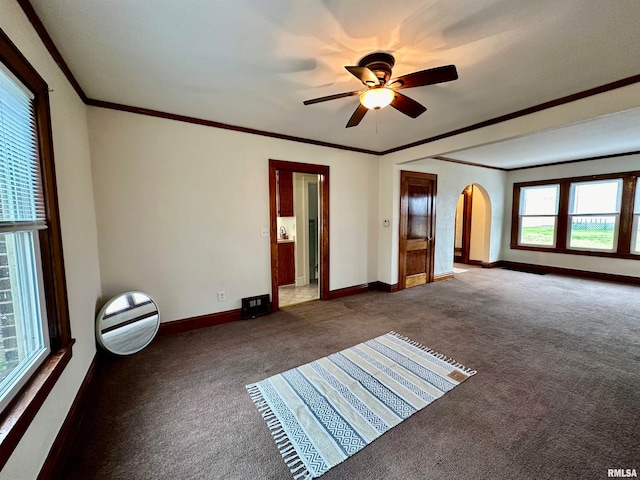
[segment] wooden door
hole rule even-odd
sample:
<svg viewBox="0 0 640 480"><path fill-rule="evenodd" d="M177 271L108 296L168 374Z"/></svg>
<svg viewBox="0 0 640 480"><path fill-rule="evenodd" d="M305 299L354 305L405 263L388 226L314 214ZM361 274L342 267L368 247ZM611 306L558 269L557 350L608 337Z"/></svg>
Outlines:
<svg viewBox="0 0 640 480"><path fill-rule="evenodd" d="M295 270L295 241L278 241L278 286L289 285L295 284L296 273Z"/></svg>
<svg viewBox="0 0 640 480"><path fill-rule="evenodd" d="M422 173L401 171L401 194L399 268L399 288L402 289L426 283L433 281L433 271L435 220L435 204L437 175Z"/></svg>
<svg viewBox="0 0 640 480"><path fill-rule="evenodd" d="M278 217L290 217L294 216L294 200L293 177L293 172L291 171L282 170L276 172L277 176L277 201Z"/></svg>

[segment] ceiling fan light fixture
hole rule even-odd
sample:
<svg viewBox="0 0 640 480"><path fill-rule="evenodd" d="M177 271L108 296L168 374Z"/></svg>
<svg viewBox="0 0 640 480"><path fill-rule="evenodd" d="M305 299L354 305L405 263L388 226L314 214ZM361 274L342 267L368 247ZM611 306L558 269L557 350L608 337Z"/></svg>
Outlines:
<svg viewBox="0 0 640 480"><path fill-rule="evenodd" d="M382 87L378 88L373 88L365 90L360 96L360 101L362 105L369 109L379 109L387 106L394 100L394 91L388 88Z"/></svg>

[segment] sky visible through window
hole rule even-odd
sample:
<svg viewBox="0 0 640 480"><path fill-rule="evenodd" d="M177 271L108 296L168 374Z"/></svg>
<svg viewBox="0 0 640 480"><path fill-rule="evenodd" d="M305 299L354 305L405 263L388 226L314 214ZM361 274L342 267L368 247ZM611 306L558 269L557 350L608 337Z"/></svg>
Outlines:
<svg viewBox="0 0 640 480"><path fill-rule="evenodd" d="M521 207L521 225L519 243L527 245L552 246L555 244L555 232L558 207L559 185L546 185L544 186L522 188Z"/></svg>
<svg viewBox="0 0 640 480"><path fill-rule="evenodd" d="M612 181L582 183L572 184L572 191L570 209L570 213L579 215L588 214L605 214L618 213L620 207L621 179L611 180Z"/></svg>

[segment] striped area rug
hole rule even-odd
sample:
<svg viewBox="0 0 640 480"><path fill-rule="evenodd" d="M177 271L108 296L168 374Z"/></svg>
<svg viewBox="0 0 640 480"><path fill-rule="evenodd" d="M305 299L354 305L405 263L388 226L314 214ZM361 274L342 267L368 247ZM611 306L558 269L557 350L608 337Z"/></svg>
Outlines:
<svg viewBox="0 0 640 480"><path fill-rule="evenodd" d="M388 430L440 397L475 373L449 358L395 333L391 332L384 335L307 364L273 376L246 387L253 401L267 423L278 448L296 480L316 478L357 452Z"/></svg>

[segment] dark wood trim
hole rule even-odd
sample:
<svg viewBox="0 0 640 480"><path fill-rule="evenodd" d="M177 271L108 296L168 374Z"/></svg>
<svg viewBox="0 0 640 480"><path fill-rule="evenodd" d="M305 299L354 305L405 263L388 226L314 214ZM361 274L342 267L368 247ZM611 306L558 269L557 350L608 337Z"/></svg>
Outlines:
<svg viewBox="0 0 640 480"><path fill-rule="evenodd" d="M499 268L505 265L503 260L497 260L499 261L489 262L482 262L482 267L485 268Z"/></svg>
<svg viewBox="0 0 640 480"><path fill-rule="evenodd" d="M614 154L603 155L599 156L583 158L548 163L514 168L506 169L504 170L509 172L553 166L563 165L596 160L610 159L612 158L629 156L634 155L639 155L640 151L631 151L629 152L625 152Z"/></svg>
<svg viewBox="0 0 640 480"><path fill-rule="evenodd" d="M640 176L640 170L635 171L619 172L613 173L597 174L581 176L550 179L546 179L531 181L520 182L514 183L514 186L522 187L531 186L537 186L549 184L553 184L572 183L589 181L594 180L601 180L622 178L630 176L634 176L636 177Z"/></svg>
<svg viewBox="0 0 640 480"><path fill-rule="evenodd" d="M396 284L388 284L384 282L379 281L374 283L376 283L376 289L383 292L392 293L399 291L399 286L396 282Z"/></svg>
<svg viewBox="0 0 640 480"><path fill-rule="evenodd" d="M82 382L63 424L51 448L43 466L38 476L38 480L57 480L62 478L62 473L75 436L77 432L85 411L93 385L96 380L97 361L98 355L96 354L93 359Z"/></svg>
<svg viewBox="0 0 640 480"><path fill-rule="evenodd" d="M513 183L513 193L510 249L549 253L590 256L636 260L640 260L640 255L630 253L635 193L635 187L637 180L640 176L640 171L601 174L557 179L550 179ZM623 184L617 250L613 252L571 249L567 247L568 235L568 214L570 190L571 183L608 179L623 179ZM556 242L554 247L548 247L525 245L518 245L519 221L519 211L520 191L523 187L560 184L559 205L556 233Z"/></svg>
<svg viewBox="0 0 640 480"><path fill-rule="evenodd" d="M491 268L502 267L503 265L503 261L501 260L496 261L492 262L488 262L477 260L469 260L469 265L481 266L483 268Z"/></svg>
<svg viewBox="0 0 640 480"><path fill-rule="evenodd" d="M363 293L369 291L377 291L388 292L397 291L397 285L390 285L383 282L376 281L366 283L350 287L346 287L341 289L334 290L330 292L331 299Z"/></svg>
<svg viewBox="0 0 640 480"><path fill-rule="evenodd" d="M469 162L455 159L451 157L436 156L430 158L443 161L477 167L493 169L507 172L511 172L530 169L569 164L584 162L588 161L601 160L634 155L640 155L640 151L631 151L629 152L625 152L614 154L605 155L561 161L553 162L522 167L510 168L503 168Z"/></svg>
<svg viewBox="0 0 640 480"><path fill-rule="evenodd" d="M627 255L631 254L631 244L633 232L634 206L637 184L636 177L632 176L625 176L623 180L620 217L619 233L618 238L617 253L623 255Z"/></svg>
<svg viewBox="0 0 640 480"><path fill-rule="evenodd" d="M565 104L620 88L640 82L640 74L632 76L573 94L500 116L465 127L397 147L380 152L381 156L433 142L503 122Z"/></svg>
<svg viewBox="0 0 640 480"><path fill-rule="evenodd" d="M568 215L570 196L570 182L562 182L559 187L558 211L554 245L555 249L565 250L567 246L567 236L569 228L568 221Z"/></svg>
<svg viewBox="0 0 640 480"><path fill-rule="evenodd" d="M36 371L10 404L0 414L0 470L6 462L31 423L72 356L72 348L74 341L71 336L58 202L49 100L49 86L0 28L0 61L28 88L33 92L38 142L42 188L46 211L47 229L39 231L40 248L45 300L48 323L48 332L51 354Z"/></svg>
<svg viewBox="0 0 640 480"><path fill-rule="evenodd" d="M235 309L226 311L198 316L169 322L161 322L158 331L159 336L171 335L188 331L241 320L241 309Z"/></svg>
<svg viewBox="0 0 640 480"><path fill-rule="evenodd" d="M234 125L188 116L175 114L149 109L103 101L89 98L86 102L87 105L132 113L188 123L251 134L284 140L343 150L350 151L372 155L380 155L376 151L305 138Z"/></svg>
<svg viewBox="0 0 640 480"><path fill-rule="evenodd" d="M42 41L51 56L62 71L83 102L87 103L88 98L68 66L66 62L57 48L33 7L28 0L16 0L20 6Z"/></svg>
<svg viewBox="0 0 640 480"><path fill-rule="evenodd" d="M355 295L367 292L373 290L377 290L377 286L374 281L373 283L366 283L354 286L333 290L329 292L329 299L331 300L344 297L349 296Z"/></svg>
<svg viewBox="0 0 640 480"><path fill-rule="evenodd" d="M51 351L55 352L67 345L71 340L67 295L58 202L49 100L48 85L0 28L0 60L35 96L34 100L42 185L46 211L47 229L38 231L42 258L42 265L49 329Z"/></svg>
<svg viewBox="0 0 640 480"><path fill-rule="evenodd" d="M270 218L269 222L270 228L270 249L271 271L271 292L272 311L277 311L279 308L279 253L279 249L277 241L278 234L277 230L278 202L277 196L278 194L278 170L270 165L268 177L269 185L269 204Z"/></svg>
<svg viewBox="0 0 640 480"><path fill-rule="evenodd" d="M48 357L18 394L2 413L0 420L0 471L4 466L31 423L72 357L72 346L75 341L71 341L65 347Z"/></svg>
<svg viewBox="0 0 640 480"><path fill-rule="evenodd" d="M456 159L449 157L442 156L441 155L430 157L434 159L447 162L482 168L491 169L502 171L510 171L504 168L486 165Z"/></svg>
<svg viewBox="0 0 640 480"><path fill-rule="evenodd" d="M444 273L434 274L433 281L435 282L447 280L454 278L454 273L452 272L446 272Z"/></svg>
<svg viewBox="0 0 640 480"><path fill-rule="evenodd" d="M271 259L271 281L272 291L271 298L273 312L279 310L278 277L277 219L276 182L276 172L279 170L320 175L318 187L320 199L319 203L320 227L319 231L320 281L320 300L326 300L330 298L329 281L329 260L330 256L329 233L329 209L330 203L329 194L330 170L328 166L269 159L269 193L270 227Z"/></svg>
<svg viewBox="0 0 640 480"><path fill-rule="evenodd" d="M541 273L554 274L574 277L591 279L621 283L632 285L640 285L640 277L636 277L621 275L565 268L542 265L508 261L504 261L502 266L505 268Z"/></svg>
<svg viewBox="0 0 640 480"><path fill-rule="evenodd" d="M512 189L512 205L510 246L518 245L519 239L519 232L520 200L520 186L514 183Z"/></svg>
<svg viewBox="0 0 640 480"><path fill-rule="evenodd" d="M463 190L462 195L464 196L463 205L463 222L462 229L463 227L462 242L463 243L462 250L462 263L468 264L470 260L471 232L472 215L473 193L473 185L469 185Z"/></svg>
<svg viewBox="0 0 640 480"><path fill-rule="evenodd" d="M376 151L309 139L242 127L185 116L125 105L88 98L57 48L46 29L28 0L17 0L26 15L54 60L59 66L84 103L88 105L124 111L213 127L232 130L286 140L381 156L439 140L534 113L595 95L603 93L640 82L640 75L635 75L596 87L487 120L465 127L386 150L382 151ZM448 161L486 168L505 170L497 167L482 165L447 158Z"/></svg>

